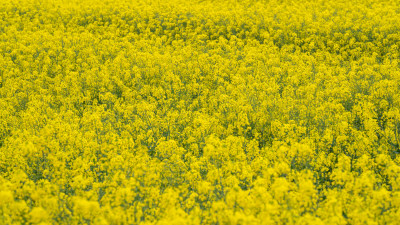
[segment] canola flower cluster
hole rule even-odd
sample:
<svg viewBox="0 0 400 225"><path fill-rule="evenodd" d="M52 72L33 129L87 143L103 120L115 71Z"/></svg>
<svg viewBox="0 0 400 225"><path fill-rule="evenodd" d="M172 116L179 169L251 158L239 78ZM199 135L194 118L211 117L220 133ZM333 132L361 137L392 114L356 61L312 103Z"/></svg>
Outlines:
<svg viewBox="0 0 400 225"><path fill-rule="evenodd" d="M0 224L400 224L400 73L400 2L384 0L167 0L1 0L0 5Z"/></svg>

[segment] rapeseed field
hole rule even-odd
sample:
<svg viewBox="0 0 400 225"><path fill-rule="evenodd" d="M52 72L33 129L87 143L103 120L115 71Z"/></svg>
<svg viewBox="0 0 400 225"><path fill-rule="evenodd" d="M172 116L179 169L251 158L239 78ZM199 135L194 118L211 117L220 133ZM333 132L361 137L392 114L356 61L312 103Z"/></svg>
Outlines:
<svg viewBox="0 0 400 225"><path fill-rule="evenodd" d="M0 224L282 224L400 224L400 1L377 0L52 0L0 0Z"/></svg>

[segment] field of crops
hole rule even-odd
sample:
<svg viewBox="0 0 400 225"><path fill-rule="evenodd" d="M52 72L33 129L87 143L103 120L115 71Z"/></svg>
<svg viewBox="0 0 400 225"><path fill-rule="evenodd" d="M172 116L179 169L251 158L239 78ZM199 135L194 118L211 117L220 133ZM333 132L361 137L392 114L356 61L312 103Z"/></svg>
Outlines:
<svg viewBox="0 0 400 225"><path fill-rule="evenodd" d="M41 0L0 0L0 224L287 224L400 224L400 1L371 0Z"/></svg>

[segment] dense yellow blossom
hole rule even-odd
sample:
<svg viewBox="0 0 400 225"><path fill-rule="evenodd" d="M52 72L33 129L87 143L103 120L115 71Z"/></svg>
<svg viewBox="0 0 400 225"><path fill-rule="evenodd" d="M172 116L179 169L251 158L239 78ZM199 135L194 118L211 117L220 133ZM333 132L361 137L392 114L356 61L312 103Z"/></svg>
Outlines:
<svg viewBox="0 0 400 225"><path fill-rule="evenodd" d="M193 0L0 0L0 224L399 224L400 211L400 1L378 0Z"/></svg>

